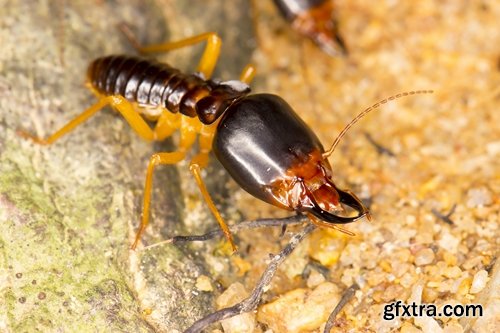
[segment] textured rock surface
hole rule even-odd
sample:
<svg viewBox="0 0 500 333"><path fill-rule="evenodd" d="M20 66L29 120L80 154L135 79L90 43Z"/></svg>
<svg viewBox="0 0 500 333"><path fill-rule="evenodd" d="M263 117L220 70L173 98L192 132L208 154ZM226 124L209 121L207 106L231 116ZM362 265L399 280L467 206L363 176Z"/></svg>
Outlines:
<svg viewBox="0 0 500 333"><path fill-rule="evenodd" d="M132 235L139 221L146 162L153 151L173 149L172 142L154 145L140 141L121 118L105 110L50 147L37 146L15 135L16 128L23 128L41 135L49 135L96 100L84 86L86 66L95 56L134 52L115 26L122 21L130 23L142 41L159 42L213 30L220 31L226 41L222 57L224 71L219 74L232 79L250 59L243 42L224 32L223 26L234 19L243 25L251 22L232 15L236 7L223 9L216 1L203 7L190 8L184 2L138 1L56 1L50 2L0 1L0 38L2 45L0 60L0 218L1 226L0 331L133 332L170 331L184 328L212 308L213 293L197 292L194 286L199 275L210 270L190 248L164 247L145 252L129 252ZM155 177L152 224L144 239L146 243L152 243L183 231L183 220L191 219L193 228L207 228L199 221L211 216L206 212L184 164L179 167L161 168ZM164 57L185 70L193 70L202 48L196 47Z"/></svg>

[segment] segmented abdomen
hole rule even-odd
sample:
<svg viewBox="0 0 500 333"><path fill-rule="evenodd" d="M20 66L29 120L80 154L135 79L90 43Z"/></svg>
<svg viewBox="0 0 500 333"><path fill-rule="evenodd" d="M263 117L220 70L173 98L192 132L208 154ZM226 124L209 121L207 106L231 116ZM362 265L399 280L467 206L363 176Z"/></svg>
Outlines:
<svg viewBox="0 0 500 333"><path fill-rule="evenodd" d="M165 64L152 60L126 56L107 56L93 61L88 67L88 78L93 87L99 92L106 95L118 94L133 102L143 106L160 106L165 107L172 112L178 112L193 117L197 116L195 105L199 99L208 95L211 89L205 81L194 75L187 75Z"/></svg>
<svg viewBox="0 0 500 333"><path fill-rule="evenodd" d="M232 103L244 96L250 91L248 87L242 87L229 81L225 83L218 83L208 80L206 81L194 74L185 74L170 66L153 60L120 55L118 56L109 56L96 59L89 66L87 76L92 86L100 93L106 95L113 95L118 94L132 102L136 102L142 106L163 107L174 113L179 112L190 117L198 117L203 124L210 124L219 118Z"/></svg>

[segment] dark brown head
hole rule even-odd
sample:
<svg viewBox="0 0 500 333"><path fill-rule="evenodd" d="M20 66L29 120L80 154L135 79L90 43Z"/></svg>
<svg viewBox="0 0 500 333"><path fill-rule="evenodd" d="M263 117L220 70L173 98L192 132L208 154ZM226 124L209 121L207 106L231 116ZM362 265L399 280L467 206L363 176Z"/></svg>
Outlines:
<svg viewBox="0 0 500 333"><path fill-rule="evenodd" d="M321 155L325 152L318 138L284 100L277 96L268 94L258 94L244 97L229 108L219 123L213 145L214 154L241 187L254 196L273 205L289 210L308 213L327 223L346 223L353 222L368 214L367 210L357 198L349 192L340 190L333 184L331 168L327 160ZM359 213L353 217L338 215L343 211L342 204L348 205Z"/></svg>
<svg viewBox="0 0 500 333"><path fill-rule="evenodd" d="M246 83L234 80L236 81L217 82L211 81L207 81L210 88L209 94L196 102L196 113L201 122L208 125L213 123L234 103L246 95L250 92L250 88Z"/></svg>

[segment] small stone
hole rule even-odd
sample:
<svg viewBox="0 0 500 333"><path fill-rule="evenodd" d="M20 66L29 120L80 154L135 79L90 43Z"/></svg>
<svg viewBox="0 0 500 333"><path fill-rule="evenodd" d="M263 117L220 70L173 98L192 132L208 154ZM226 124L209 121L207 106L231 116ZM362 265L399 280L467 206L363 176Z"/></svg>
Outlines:
<svg viewBox="0 0 500 333"><path fill-rule="evenodd" d="M395 252L394 257L395 258L400 261L403 262L407 262L410 260L411 256L411 252L409 249L405 248L401 248Z"/></svg>
<svg viewBox="0 0 500 333"><path fill-rule="evenodd" d="M437 266L438 265L427 265L424 269L424 271L425 275L433 277L435 279L441 276L442 270L441 272Z"/></svg>
<svg viewBox="0 0 500 333"><path fill-rule="evenodd" d="M421 303L422 299L423 286L421 282L416 284L412 287L412 289L411 294L408 300L408 302L413 303Z"/></svg>
<svg viewBox="0 0 500 333"><path fill-rule="evenodd" d="M339 259L342 266L346 266L353 265L353 266L360 265L361 261L361 252L360 247L358 244L348 243L342 252ZM314 258L312 255L310 256Z"/></svg>
<svg viewBox="0 0 500 333"><path fill-rule="evenodd" d="M325 282L325 277L320 273L313 269L310 274L308 278L306 283L308 288L313 288L324 282Z"/></svg>
<svg viewBox="0 0 500 333"><path fill-rule="evenodd" d="M438 286L437 287L437 291L440 292L444 293L445 292L451 292L453 288L454 290L455 281L450 279L447 279L447 280L440 282Z"/></svg>
<svg viewBox="0 0 500 333"><path fill-rule="evenodd" d="M422 301L425 303L431 303L435 301L438 298L439 294L434 288L424 288L422 295Z"/></svg>
<svg viewBox="0 0 500 333"><path fill-rule="evenodd" d="M461 241L460 239L454 236L447 231L443 230L441 238L438 241L438 245L442 248L450 252L455 253L456 253L459 245Z"/></svg>
<svg viewBox="0 0 500 333"><path fill-rule="evenodd" d="M382 300L387 303L393 300L400 299L398 300L405 299L406 299L405 295L405 288L404 288L400 285L396 284L396 285L393 284L386 288L381 297Z"/></svg>
<svg viewBox="0 0 500 333"><path fill-rule="evenodd" d="M487 188L483 187L478 188L470 189L467 193L468 198L466 203L467 207L473 208L478 207L490 205L492 202L492 196L490 192Z"/></svg>
<svg viewBox="0 0 500 333"><path fill-rule="evenodd" d="M324 282L317 287L311 292L307 289L301 288L293 290L287 293L270 303L265 304L259 307L257 315L259 321L267 325L275 333L292 333L307 332L316 330L327 320L329 315L340 299L340 293L338 287L330 282Z"/></svg>
<svg viewBox="0 0 500 333"><path fill-rule="evenodd" d="M405 321L407 322L404 322L400 329L400 333L421 333L422 331L410 323L411 322Z"/></svg>
<svg viewBox="0 0 500 333"><path fill-rule="evenodd" d="M481 265L484 258L484 257L479 255L472 258L466 260L462 265L462 266L465 270L469 270L477 266Z"/></svg>
<svg viewBox="0 0 500 333"><path fill-rule="evenodd" d="M487 144L486 145L486 150L489 155L493 156L500 155L500 140L496 141L490 142Z"/></svg>
<svg viewBox="0 0 500 333"><path fill-rule="evenodd" d="M386 277L386 273L378 271L369 271L368 273L367 271L365 278L369 286L373 287L378 285L386 281L387 275Z"/></svg>
<svg viewBox="0 0 500 333"><path fill-rule="evenodd" d="M452 321L448 323L447 323L443 329L443 333L462 333L464 332L464 328L457 322L456 321Z"/></svg>
<svg viewBox="0 0 500 333"><path fill-rule="evenodd" d="M209 292L213 291L213 287L211 283L210 278L205 275L201 275L197 278L196 283L196 288L200 291Z"/></svg>
<svg viewBox="0 0 500 333"><path fill-rule="evenodd" d="M448 267L443 270L443 275L449 278L457 278L461 276L462 272L460 268L456 266L452 267Z"/></svg>
<svg viewBox="0 0 500 333"><path fill-rule="evenodd" d="M328 231L318 230L312 234L310 239L308 252L310 257L316 260L325 266L331 266L337 263L346 244L346 237L338 233L334 234L328 233Z"/></svg>
<svg viewBox="0 0 500 333"><path fill-rule="evenodd" d="M249 262L243 259L238 255L233 255L231 258L233 264L238 270L238 276L242 277L243 276L250 270L251 270L252 266Z"/></svg>
<svg viewBox="0 0 500 333"><path fill-rule="evenodd" d="M407 272L401 277L399 282L403 287L408 288L412 286L416 281L418 278L418 277L415 273L409 272Z"/></svg>
<svg viewBox="0 0 500 333"><path fill-rule="evenodd" d="M457 257L451 253L447 251L444 251L443 256L443 258L446 264L450 266L455 266L457 263Z"/></svg>
<svg viewBox="0 0 500 333"><path fill-rule="evenodd" d="M383 270L385 272L390 273L392 271L391 262L390 264L387 260L384 260L380 261L379 265ZM375 262L376 264L376 261L372 261Z"/></svg>
<svg viewBox="0 0 500 333"><path fill-rule="evenodd" d="M468 294L471 286L472 280L470 277L467 277L462 280L459 285L456 293L460 295L463 295Z"/></svg>
<svg viewBox="0 0 500 333"><path fill-rule="evenodd" d="M429 248L424 248L416 253L415 256L415 265L420 266L427 265L433 262L435 255L433 251Z"/></svg>
<svg viewBox="0 0 500 333"><path fill-rule="evenodd" d="M411 266L410 264L406 263L397 263L393 265L393 271L392 273L398 278L402 277L406 272L408 272Z"/></svg>
<svg viewBox="0 0 500 333"><path fill-rule="evenodd" d="M488 279L488 274L486 270L479 270L474 276L471 287L468 293L475 294L483 290L485 287L489 278Z"/></svg>
<svg viewBox="0 0 500 333"><path fill-rule="evenodd" d="M221 323L225 333L241 333L245 332L251 333L255 331L257 325L254 312L248 312L228 319L222 320ZM231 285L217 298L216 303L219 309L234 305L239 302L248 297L248 293L241 283L235 283Z"/></svg>
<svg viewBox="0 0 500 333"><path fill-rule="evenodd" d="M414 319L414 323L418 326L422 328L422 332L425 333L443 333L443 330L435 319L431 317L423 316L421 317L415 317Z"/></svg>

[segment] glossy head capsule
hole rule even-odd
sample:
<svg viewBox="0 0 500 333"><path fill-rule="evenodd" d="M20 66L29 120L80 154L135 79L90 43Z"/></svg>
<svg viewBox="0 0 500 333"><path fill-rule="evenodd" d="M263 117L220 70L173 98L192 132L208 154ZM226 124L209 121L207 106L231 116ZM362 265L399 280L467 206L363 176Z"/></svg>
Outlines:
<svg viewBox="0 0 500 333"><path fill-rule="evenodd" d="M214 138L213 149L217 158L240 186L255 197L278 207L299 212L309 213L324 221L334 223L346 223L353 222L369 213L359 199L349 192L340 190L333 184L331 167L327 160L323 158L324 148L315 134L282 98L269 94L257 94L248 96L230 107L224 115L219 124ZM346 217L335 214L343 210L341 203L348 205L359 213L354 217Z"/></svg>

